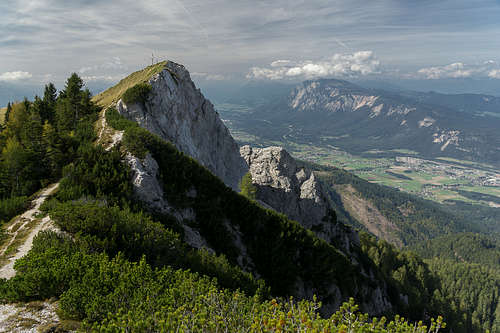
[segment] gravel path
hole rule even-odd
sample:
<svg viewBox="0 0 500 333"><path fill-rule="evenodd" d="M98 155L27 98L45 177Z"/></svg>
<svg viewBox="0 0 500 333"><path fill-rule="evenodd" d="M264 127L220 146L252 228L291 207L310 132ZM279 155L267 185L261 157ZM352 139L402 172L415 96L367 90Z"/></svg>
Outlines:
<svg viewBox="0 0 500 333"><path fill-rule="evenodd" d="M14 265L16 260L24 256L28 253L32 246L33 239L40 231L49 229L51 226L50 218L47 216L38 223L30 232L24 243L19 246L14 256L8 259L8 263L0 268L0 278L4 278L9 279L15 275ZM39 196L32 202L33 206L34 207L24 213L18 218L23 223L15 232L11 234L11 239L1 252L0 255L3 255L9 246L9 245L13 243L19 233L24 231L30 223L36 219L36 215L40 212L39 208L47 198L49 196L56 190L59 184L57 183L43 190ZM12 231L13 226L17 223L13 223L6 231Z"/></svg>

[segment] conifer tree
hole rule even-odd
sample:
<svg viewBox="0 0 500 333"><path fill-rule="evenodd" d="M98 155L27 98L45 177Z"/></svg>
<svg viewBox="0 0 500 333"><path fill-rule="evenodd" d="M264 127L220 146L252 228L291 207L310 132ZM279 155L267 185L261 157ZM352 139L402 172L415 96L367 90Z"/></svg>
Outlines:
<svg viewBox="0 0 500 333"><path fill-rule="evenodd" d="M93 105L90 99L91 97L90 91L86 90L82 90L83 86L83 80L74 72L66 82L65 89L60 94L57 102L56 111L56 118L58 130L63 131L70 131L75 129L77 121L93 111Z"/></svg>
<svg viewBox="0 0 500 333"><path fill-rule="evenodd" d="M53 126L52 126L47 120L43 126L42 135L42 141L45 148L45 153L43 161L49 171L49 177L55 177L59 175L62 168L64 157L63 148L63 144L61 139Z"/></svg>
<svg viewBox="0 0 500 333"><path fill-rule="evenodd" d="M44 108L42 113L41 111L42 122L45 122L47 120L51 123L53 123L55 115L55 111L57 99L57 91L54 85L55 84L50 83L45 86L45 87L43 99L42 98Z"/></svg>
<svg viewBox="0 0 500 333"><path fill-rule="evenodd" d="M7 185L10 196L22 195L23 179L23 170L27 164L27 155L21 144L15 138L11 137L7 141L6 145L2 151L0 164L2 169L5 173L5 177L7 181L6 185Z"/></svg>
<svg viewBox="0 0 500 333"><path fill-rule="evenodd" d="M7 123L9 119L10 114L12 110L12 106L10 102L8 102L7 107L7 108L4 119L4 123Z"/></svg>

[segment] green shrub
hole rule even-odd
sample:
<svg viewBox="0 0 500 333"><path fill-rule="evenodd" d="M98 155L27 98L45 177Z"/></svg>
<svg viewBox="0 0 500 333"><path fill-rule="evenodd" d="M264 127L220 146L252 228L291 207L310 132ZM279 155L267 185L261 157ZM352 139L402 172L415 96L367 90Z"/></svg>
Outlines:
<svg viewBox="0 0 500 333"><path fill-rule="evenodd" d="M112 256L122 252L128 260L137 261L144 255L149 263L155 267L171 266L177 268L190 269L195 272L217 278L220 286L232 289L241 289L252 295L258 293L264 296L268 293L262 280L258 281L250 274L242 271L239 267L231 265L227 259L222 255L217 256L205 250L190 249L182 242L177 234L166 228L162 224L153 221L149 215L141 212L135 213L126 208L122 209L116 206L112 207L107 207L104 202L86 199L77 202L53 203L50 211L50 215L54 221L62 230L73 234L82 248L100 252L105 252Z"/></svg>
<svg viewBox="0 0 500 333"><path fill-rule="evenodd" d="M80 199L81 197L90 196L101 198L105 198L108 202L118 204L123 204L130 200L132 196L132 185L130 181L130 170L122 161L122 157L120 153L117 149L113 149L109 152L106 152L103 147L90 144L79 146L77 156L72 163L66 166L63 170L64 177L60 184L60 187L56 197L63 201Z"/></svg>
<svg viewBox="0 0 500 333"><path fill-rule="evenodd" d="M127 89L124 93L122 97L123 102L127 104L136 103L143 103L146 101L149 94L152 90L152 86L148 83L139 83L134 86Z"/></svg>
<svg viewBox="0 0 500 333"><path fill-rule="evenodd" d="M247 172L243 177L240 183L241 194L248 198L255 201L256 197L257 189L255 185L253 184L252 180L252 176L250 172Z"/></svg>
<svg viewBox="0 0 500 333"><path fill-rule="evenodd" d="M123 131L133 127L138 127L138 123L132 122L120 115L117 110L113 107L109 107L105 112L105 116L107 124L113 128L120 131Z"/></svg>
<svg viewBox="0 0 500 333"><path fill-rule="evenodd" d="M319 315L320 303L315 301L274 300L262 302L256 297L248 297L242 292L219 289L215 280L187 271L169 268L153 269L144 258L135 263L129 261L120 254L111 259L105 254L99 254L82 251L71 238L51 232L44 232L35 238L33 249L15 265L19 273L10 280L0 279L0 299L5 301L41 299L59 296L59 314L61 318L83 321L82 329L89 331L110 332L154 332L159 331L222 332L343 332L412 332L417 333L436 332L445 326L442 319L432 320L429 328L420 323L413 324L397 316L389 323L385 318L377 319L358 312L358 307L352 298L328 319L322 319Z"/></svg>

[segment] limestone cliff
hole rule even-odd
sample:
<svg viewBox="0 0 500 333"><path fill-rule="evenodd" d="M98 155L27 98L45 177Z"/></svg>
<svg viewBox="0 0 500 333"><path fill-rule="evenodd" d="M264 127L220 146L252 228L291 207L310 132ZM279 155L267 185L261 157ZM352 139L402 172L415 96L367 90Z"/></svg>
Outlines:
<svg viewBox="0 0 500 333"><path fill-rule="evenodd" d="M152 87L152 91L145 102L127 105L120 99L117 104L117 111L127 118L136 122L142 127L172 143L181 151L194 158L218 177L223 180L225 184L236 190L240 180L247 171L246 163L239 154L239 147L220 118L210 101L206 99L190 78L189 72L181 65L168 61L164 69L150 78L149 83Z"/></svg>
<svg viewBox="0 0 500 333"><path fill-rule="evenodd" d="M363 308L370 313L374 314L383 312L392 307L384 283L376 278L373 267L362 265L362 255L359 251L360 244L359 237L357 232L341 223L337 222L335 214L328 200L327 193L312 171L299 165L293 157L281 147L253 148L249 146L243 146L240 150L241 154L248 163L253 185L257 187L256 198L265 208L269 207L297 221L306 228L311 230L319 237L331 244L344 254L359 271L375 288L363 286L356 292L364 298ZM329 287L328 295L338 295L333 297L336 301L325 304L324 312L328 313L338 308L341 292L336 284L332 283ZM313 293L304 283L298 281L296 285L296 294L306 298L312 297Z"/></svg>
<svg viewBox="0 0 500 333"><path fill-rule="evenodd" d="M253 148L249 146L244 146L239 150L242 156L248 164L253 183L257 188L257 199L266 206L286 215L290 218L299 222L306 228L315 232L317 236L327 241L341 246L348 253L352 244L359 245L359 241L357 233L341 224L336 223L335 213L328 202L327 195L321 184L316 179L314 173L304 167L300 167L296 161L287 151L280 147Z"/></svg>

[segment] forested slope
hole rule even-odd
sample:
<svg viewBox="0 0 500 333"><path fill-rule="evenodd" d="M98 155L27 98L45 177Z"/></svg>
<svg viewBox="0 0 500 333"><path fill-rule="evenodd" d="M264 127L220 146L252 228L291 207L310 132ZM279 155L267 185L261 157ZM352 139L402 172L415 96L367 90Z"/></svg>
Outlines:
<svg viewBox="0 0 500 333"><path fill-rule="evenodd" d="M491 233L492 229L498 229L500 225L498 221L493 221L491 226L482 224L458 214L453 214L451 209L445 209L443 205L385 186L370 183L344 170L333 167L320 165L307 162L302 162L317 171L318 176L330 190L331 199L337 210L337 215L342 222L365 229L369 228L357 219L344 205L342 190L348 186L353 188L356 196L375 207L382 216L395 225L386 239L395 244L410 245L445 235L449 235L464 232L470 232L486 234Z"/></svg>

